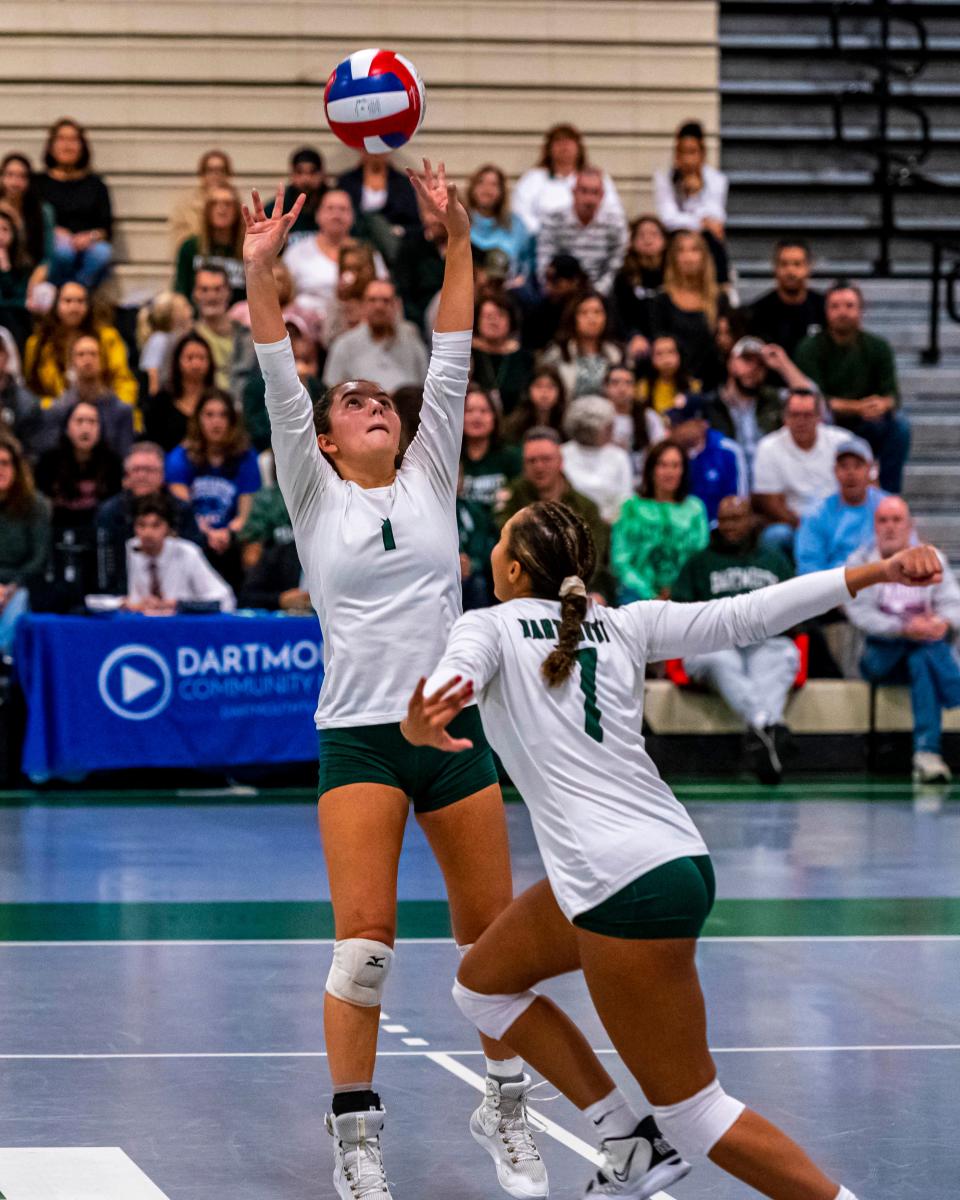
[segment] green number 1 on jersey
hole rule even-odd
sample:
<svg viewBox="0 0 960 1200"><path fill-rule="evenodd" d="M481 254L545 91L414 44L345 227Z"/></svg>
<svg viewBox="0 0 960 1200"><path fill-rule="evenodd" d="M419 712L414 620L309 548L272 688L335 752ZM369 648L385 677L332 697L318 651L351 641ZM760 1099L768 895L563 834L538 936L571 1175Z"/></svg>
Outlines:
<svg viewBox="0 0 960 1200"><path fill-rule="evenodd" d="M597 663L598 657L596 648L587 647L577 650L577 659L580 665L580 687L584 697L585 719L585 732L597 742L603 742L603 730L601 724L601 713L597 703L596 684Z"/></svg>

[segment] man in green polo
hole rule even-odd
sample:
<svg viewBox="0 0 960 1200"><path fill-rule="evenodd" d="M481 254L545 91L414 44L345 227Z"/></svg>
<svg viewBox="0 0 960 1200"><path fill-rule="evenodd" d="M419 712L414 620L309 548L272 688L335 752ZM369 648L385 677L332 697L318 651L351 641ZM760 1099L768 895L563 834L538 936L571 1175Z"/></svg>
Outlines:
<svg viewBox="0 0 960 1200"><path fill-rule="evenodd" d="M892 347L886 340L863 330L863 298L858 286L841 281L829 289L825 298L826 326L821 332L806 338L797 346L795 365L818 385L837 423L869 442L879 463L879 487L890 493L900 493L903 469L910 449L910 426L898 410L899 400L896 366Z"/></svg>

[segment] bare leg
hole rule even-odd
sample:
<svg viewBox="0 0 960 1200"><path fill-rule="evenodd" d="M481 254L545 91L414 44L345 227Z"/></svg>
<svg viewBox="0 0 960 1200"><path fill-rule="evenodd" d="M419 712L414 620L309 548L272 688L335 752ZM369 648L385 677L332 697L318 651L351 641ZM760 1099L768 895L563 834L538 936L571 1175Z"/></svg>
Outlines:
<svg viewBox="0 0 960 1200"><path fill-rule="evenodd" d="M694 939L632 941L576 930L581 960L590 992L599 1015L616 1048L652 1104L666 1107L691 1097L713 1081L717 1073L707 1045L705 1007L695 964ZM746 1110L708 1155L718 1165L773 1200L835 1200L840 1185L832 1182L789 1137L752 1111Z"/></svg>
<svg viewBox="0 0 960 1200"><path fill-rule="evenodd" d="M494 785L435 812L417 814L417 820L423 830L443 874L449 902L452 928L457 943L462 946L474 943L512 900L512 879L507 832L500 787ZM504 1043L479 1035L485 1054L496 1061L514 1057L515 1050Z"/></svg>
<svg viewBox="0 0 960 1200"><path fill-rule="evenodd" d="M357 784L336 788L321 796L318 804L319 820L334 911L336 939L365 938L393 946L396 932L396 898L398 865L408 810L408 798L398 790L375 784ZM371 1081L375 1067L380 1008L355 1006L326 993L324 997L324 1023L329 1069L334 1086Z"/></svg>
<svg viewBox="0 0 960 1200"><path fill-rule="evenodd" d="M458 977L463 986L485 994L511 994L525 991L539 981L579 969L579 954L575 931L559 909L547 881L540 882L523 893L490 926L463 961ZM615 1086L582 1033L562 1010L546 997L539 997L509 1029L509 1045L582 1110L610 1093Z"/></svg>

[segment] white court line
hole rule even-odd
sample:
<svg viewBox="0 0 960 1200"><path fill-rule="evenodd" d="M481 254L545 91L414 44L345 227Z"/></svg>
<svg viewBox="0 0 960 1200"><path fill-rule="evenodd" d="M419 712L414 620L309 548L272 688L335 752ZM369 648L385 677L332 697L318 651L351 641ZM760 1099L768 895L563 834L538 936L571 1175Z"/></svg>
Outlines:
<svg viewBox="0 0 960 1200"><path fill-rule="evenodd" d="M592 1146L547 1118L539 1111L528 1107L529 1114L543 1125L545 1132L596 1166L602 1165L602 1159ZM432 1051L426 1053L425 1057L480 1092L485 1093L485 1079L444 1051Z"/></svg>
<svg viewBox="0 0 960 1200"><path fill-rule="evenodd" d="M132 948L154 947L281 946L329 946L335 944L335 939L281 939L234 939L56 940L42 941L0 940L0 948L98 948L109 947ZM707 936L698 940L709 943L761 944L772 943L884 943L943 943L960 942L960 935L793 935ZM396 945L455 945L455 940L450 937L420 938L396 938Z"/></svg>
<svg viewBox="0 0 960 1200"><path fill-rule="evenodd" d="M247 1051L243 1052L118 1052L40 1053L34 1054L0 1053L0 1061L45 1061L211 1059L305 1059L326 1058L328 1053L321 1051ZM894 1052L927 1052L960 1051L960 1043L949 1044L860 1044L838 1045L709 1047L712 1054L726 1054ZM482 1057L484 1051L475 1049L451 1049L440 1051L426 1051L419 1048L402 1051L378 1051L377 1057L433 1058L437 1055L446 1058ZM594 1054L607 1056L618 1054L614 1047L593 1048ZM415 1042L423 1039L408 1039Z"/></svg>

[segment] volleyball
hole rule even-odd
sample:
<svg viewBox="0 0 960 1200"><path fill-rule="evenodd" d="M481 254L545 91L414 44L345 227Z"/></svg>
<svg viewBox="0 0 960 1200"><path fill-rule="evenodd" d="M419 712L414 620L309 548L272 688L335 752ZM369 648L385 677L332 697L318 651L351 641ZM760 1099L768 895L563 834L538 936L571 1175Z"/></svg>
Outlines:
<svg viewBox="0 0 960 1200"><path fill-rule="evenodd" d="M422 123L425 110L425 89L418 71L409 59L393 51L373 48L355 52L338 64L328 79L324 94L325 115L331 130L346 146L374 153L388 153L401 147L413 137Z"/></svg>

